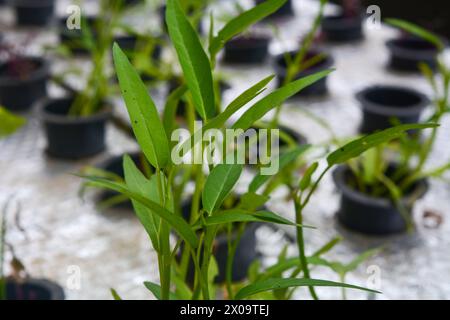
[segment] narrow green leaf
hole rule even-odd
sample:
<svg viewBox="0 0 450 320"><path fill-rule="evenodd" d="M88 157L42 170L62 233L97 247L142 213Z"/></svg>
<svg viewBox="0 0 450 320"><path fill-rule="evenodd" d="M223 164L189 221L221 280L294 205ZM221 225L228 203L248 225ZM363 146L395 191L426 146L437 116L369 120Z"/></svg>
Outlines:
<svg viewBox="0 0 450 320"><path fill-rule="evenodd" d="M393 26L401 29L418 37L435 45L440 51L446 47L440 37L432 33L417 25L403 20L397 19L386 19L385 21L389 24Z"/></svg>
<svg viewBox="0 0 450 320"><path fill-rule="evenodd" d="M117 44L114 44L113 52L115 67L123 97L125 101L135 136L143 152L151 164L157 168L162 168L167 165L170 160L169 143L156 107L153 101L149 95L146 87L124 53Z"/></svg>
<svg viewBox="0 0 450 320"><path fill-rule="evenodd" d="M170 137L175 126L175 122L176 112L178 106L181 99L187 90L187 85L182 85L171 93L167 99L163 115L163 123L164 127L167 137Z"/></svg>
<svg viewBox="0 0 450 320"><path fill-rule="evenodd" d="M308 149L309 149L310 145L302 145L289 151L283 154L279 158L279 171L281 171L287 166L294 161L303 153ZM273 177L269 175L263 175L259 173L254 177L249 186L249 192L255 192L270 179Z"/></svg>
<svg viewBox="0 0 450 320"><path fill-rule="evenodd" d="M316 162L314 162L305 172L299 184L300 190L303 191L307 189L310 185L311 183L312 175L314 174L318 167L318 163Z"/></svg>
<svg viewBox="0 0 450 320"><path fill-rule="evenodd" d="M198 239L195 233L183 218L169 211L158 204L135 192L130 191L126 185L119 183L96 177L80 176L90 181L89 184L91 186L109 189L125 195L131 199L137 201L145 206L161 218L169 223L182 238L194 248L197 248L198 244Z"/></svg>
<svg viewBox="0 0 450 320"><path fill-rule="evenodd" d="M340 237L335 237L314 253L313 256L318 256L318 257L328 252L333 249L336 245L342 241L342 238Z"/></svg>
<svg viewBox="0 0 450 320"><path fill-rule="evenodd" d="M114 300L118 301L122 300L122 299L115 289L111 288L110 291L112 295Z"/></svg>
<svg viewBox="0 0 450 320"><path fill-rule="evenodd" d="M247 192L242 195L239 203L238 208L250 211L254 211L264 206L265 204L270 198L269 196L257 194L252 192Z"/></svg>
<svg viewBox="0 0 450 320"><path fill-rule="evenodd" d="M11 113L4 108L0 106L0 138L12 134L25 124L25 119L21 117L15 115Z"/></svg>
<svg viewBox="0 0 450 320"><path fill-rule="evenodd" d="M296 80L276 90L257 102L245 112L237 122L233 125L232 129L241 129L245 130L252 126L256 121L260 119L268 112L279 105L287 99L293 96L302 90L330 74L334 70L325 70L309 76Z"/></svg>
<svg viewBox="0 0 450 320"><path fill-rule="evenodd" d="M213 117L215 113L215 101L212 74L210 63L197 34L185 15L177 0L167 0L166 20L170 37L175 47L187 84L192 95L195 107L200 116L205 120Z"/></svg>
<svg viewBox="0 0 450 320"><path fill-rule="evenodd" d="M256 6L249 10L242 13L238 16L229 21L219 32L217 36L210 42L209 50L212 60L213 60L217 53L222 49L226 42L235 36L244 31L249 27L260 20L270 15L279 9L287 0L268 0Z"/></svg>
<svg viewBox="0 0 450 320"><path fill-rule="evenodd" d="M162 295L161 294L161 289L160 285L157 284L152 282L147 281L145 282L144 283L145 287L154 295L157 300L161 300ZM178 300L178 298L174 293L170 292L169 295L169 299L172 300Z"/></svg>
<svg viewBox="0 0 450 320"><path fill-rule="evenodd" d="M243 165L235 164L219 164L212 170L207 179L203 190L202 197L203 208L210 214L211 214L220 207L223 201L228 195L230 193L237 182L241 174L243 169Z"/></svg>
<svg viewBox="0 0 450 320"><path fill-rule="evenodd" d="M375 133L366 136L351 142L342 147L330 154L327 158L328 165L331 166L343 163L353 158L357 157L366 151L372 148L400 137L408 131L413 130L418 130L438 127L438 124L428 123L430 124L406 124L397 126Z"/></svg>
<svg viewBox="0 0 450 320"><path fill-rule="evenodd" d="M376 293L380 293L380 292L373 290L357 286L336 282L324 280L312 279L305 279L288 278L284 279L278 278L271 279L265 280L251 284L239 290L235 297L237 301L251 296L258 293L268 291L287 288L294 287L314 286L315 287L337 287L353 289L361 290Z"/></svg>
<svg viewBox="0 0 450 320"><path fill-rule="evenodd" d="M219 212L212 216L206 217L204 222L206 226L219 225L230 223L241 222L263 222L279 224L302 227L307 228L315 229L314 227L310 226L301 225L297 224L274 213L269 211L261 211L253 212L245 210L237 209L232 209Z"/></svg>
<svg viewBox="0 0 450 320"><path fill-rule="evenodd" d="M132 159L127 155L125 155L123 161L124 175L126 184L130 191L137 193L144 197L148 195L151 201L158 202L156 174L152 176L152 181L147 179L136 166ZM159 251L158 229L160 220L152 211L142 204L135 200L132 200L133 207L135 212L150 238L153 246L156 251Z"/></svg>

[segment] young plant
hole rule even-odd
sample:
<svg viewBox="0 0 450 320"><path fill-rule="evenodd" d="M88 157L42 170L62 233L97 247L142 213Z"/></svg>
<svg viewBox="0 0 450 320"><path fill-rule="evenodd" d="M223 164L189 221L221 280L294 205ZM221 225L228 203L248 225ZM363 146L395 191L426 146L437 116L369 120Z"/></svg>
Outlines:
<svg viewBox="0 0 450 320"><path fill-rule="evenodd" d="M215 295L214 279L218 271L213 251L215 241L220 233L228 234L229 243L225 285L229 299L244 299L259 293L277 289L306 286L312 291L315 286L343 287L366 290L352 285L309 278L304 256L304 244L302 233L301 215L319 181L311 187L307 186L301 192L309 192L305 198L296 193L297 221L292 222L270 211L261 209L269 197L255 193L271 177L260 176L253 181L247 193L241 195L238 201L232 196L243 169L243 164L223 160L218 164L209 161L206 166L199 164L176 165L171 156L175 150L169 140L176 128L175 113L178 99L187 92L193 108L205 123L203 129L227 129L227 123L235 113L259 96L273 77L266 78L242 93L221 112L216 109L213 80L213 70L216 54L227 41L255 22L269 15L283 5L286 0L270 0L243 13L226 24L215 37L211 31L208 57L194 29L177 0L168 0L166 15L170 35L183 71L185 82L169 96L162 121L153 101L138 74L122 50L116 44L113 50L116 70L135 136L154 173L148 176L144 175L129 157L125 155L123 163L125 178L123 183L96 176L85 177L91 186L110 189L131 198L136 214L144 227L157 254L160 278L160 284L146 282L145 286L159 299L213 299ZM270 278L242 287L236 292L231 279L233 253L247 222L262 222L288 225L298 228L299 261L302 266L303 278ZM267 113L304 88L330 74L327 70L287 84L255 102L231 125L231 129L243 131L251 127ZM405 130L417 127L399 127L395 132L388 131L385 136L356 142L345 151L339 150L329 156L329 165L321 177L335 164L355 156L385 140L400 136ZM194 116L187 120L191 136L180 145L184 152L200 146L202 150L212 144L211 140L196 139L200 130L194 126ZM180 209L188 181L194 181L194 189L191 199L190 217L184 217ZM301 147L280 156L279 162L285 167L305 151L307 147ZM190 261L193 266L193 280L187 277ZM175 246L170 241L170 236L173 231L177 236ZM112 290L115 299L120 299L118 293ZM227 159L235 153L223 153Z"/></svg>

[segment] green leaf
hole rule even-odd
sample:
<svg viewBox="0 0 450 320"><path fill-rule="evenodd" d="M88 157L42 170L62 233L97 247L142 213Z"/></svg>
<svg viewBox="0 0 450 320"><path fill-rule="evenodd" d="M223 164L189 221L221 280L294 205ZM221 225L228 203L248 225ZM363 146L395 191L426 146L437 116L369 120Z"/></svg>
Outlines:
<svg viewBox="0 0 450 320"><path fill-rule="evenodd" d="M342 238L340 237L335 237L314 253L313 256L317 256L318 257L328 252L333 249L336 245L342 241Z"/></svg>
<svg viewBox="0 0 450 320"><path fill-rule="evenodd" d="M182 85L171 93L167 99L163 115L163 123L164 127L167 137L170 137L175 126L175 122L176 112L177 108L179 105L180 100L187 91L187 85Z"/></svg>
<svg viewBox="0 0 450 320"><path fill-rule="evenodd" d="M230 193L237 182L241 174L243 169L243 165L233 164L219 164L213 169L206 180L202 195L202 201L203 207L207 212L211 214L220 207L223 201L228 195Z"/></svg>
<svg viewBox="0 0 450 320"><path fill-rule="evenodd" d="M432 33L417 25L403 20L397 19L386 19L385 21L392 26L397 27L405 31L425 40L433 44L441 51L446 47L440 37Z"/></svg>
<svg viewBox="0 0 450 320"><path fill-rule="evenodd" d="M157 284L152 282L147 281L145 282L144 283L145 287L154 295L157 300L161 300L161 289L160 285ZM178 298L174 293L170 292L169 295L169 299L172 300L178 300Z"/></svg>
<svg viewBox="0 0 450 320"><path fill-rule="evenodd" d="M166 166L170 160L169 144L162 123L155 105L148 93L144 84L124 53L117 44L114 44L113 52L115 67L119 81L120 86L127 108L130 118L133 130L140 147L150 163L157 168L162 168Z"/></svg>
<svg viewBox="0 0 450 320"><path fill-rule="evenodd" d="M359 255L347 265L345 267L346 271L349 272L354 270L361 264L367 260L372 257L376 254L380 252L381 249L380 248L376 248L374 249L368 250Z"/></svg>
<svg viewBox="0 0 450 320"><path fill-rule="evenodd" d="M284 279L280 278L275 278L271 279L265 280L251 284L239 290L235 297L237 301L251 296L255 294L267 291L287 288L294 287L314 286L315 287L338 287L361 290L376 293L380 293L380 292L357 286L336 282L324 280L312 279L304 279L288 278Z"/></svg>
<svg viewBox="0 0 450 320"><path fill-rule="evenodd" d="M245 130L252 126L254 122L255 122L261 118L272 109L278 106L287 99L293 96L302 90L330 74L334 70L325 70L309 76L296 80L276 90L257 102L244 113L238 121L233 125L232 129L241 129Z"/></svg>
<svg viewBox="0 0 450 320"><path fill-rule="evenodd" d="M305 191L310 185L311 183L312 175L314 174L318 167L318 163L316 162L314 162L306 171L303 176L299 184L300 189L301 191Z"/></svg>
<svg viewBox="0 0 450 320"><path fill-rule="evenodd" d="M223 112L218 115L209 122L204 126L203 130L214 128L219 128L224 125L227 120L244 106L264 91L266 86L274 77L274 75L271 75L260 81L245 91L230 103Z"/></svg>
<svg viewBox="0 0 450 320"><path fill-rule="evenodd" d="M330 154L327 158L328 165L332 166L337 164L341 164L353 158L357 157L366 151L372 148L400 137L408 131L413 130L418 130L437 127L440 125L431 123L429 124L406 124L397 126L375 133L366 136L351 142L342 147Z"/></svg>
<svg viewBox="0 0 450 320"><path fill-rule="evenodd" d="M310 145L302 145L289 151L280 156L279 161L279 171L280 171L294 161L303 153L310 148ZM273 177L269 175L263 175L259 173L259 174L254 177L249 186L249 192L255 192L265 183Z"/></svg>
<svg viewBox="0 0 450 320"><path fill-rule="evenodd" d="M15 115L11 113L4 108L0 106L0 138L12 134L25 124L25 119L21 117Z"/></svg>
<svg viewBox="0 0 450 320"><path fill-rule="evenodd" d="M130 191L137 193L144 197L148 196L153 201L157 203L159 199L157 192L157 186L156 175L152 175L152 181L147 179L136 166L132 159L127 155L125 155L123 161L124 175L126 184ZM160 220L151 210L136 200L132 200L133 207L135 212L150 238L153 246L156 251L159 251L158 231Z"/></svg>
<svg viewBox="0 0 450 320"><path fill-rule="evenodd" d="M268 0L256 6L249 10L242 13L238 16L229 21L219 32L217 36L210 42L209 50L212 61L217 53L222 49L226 42L235 36L244 31L249 27L260 20L270 15L279 9L288 0Z"/></svg>
<svg viewBox="0 0 450 320"><path fill-rule="evenodd" d="M119 301L123 299L119 296L119 295L115 289L111 288L110 291L114 299L114 300Z"/></svg>
<svg viewBox="0 0 450 320"><path fill-rule="evenodd" d="M219 212L217 214L205 218L204 223L207 226L218 225L230 223L241 222L262 222L279 224L302 227L307 228L316 229L311 226L300 225L290 221L272 212L268 211L261 211L253 212L245 210L239 209L232 209Z"/></svg>
<svg viewBox="0 0 450 320"><path fill-rule="evenodd" d="M213 117L215 113L215 101L212 74L210 63L206 54L194 29L186 17L178 1L179 0L167 0L166 20L170 37L175 47L187 84L192 95L195 107L200 116L205 120Z"/></svg>
<svg viewBox="0 0 450 320"><path fill-rule="evenodd" d="M169 223L182 238L194 248L197 248L198 244L198 238L194 232L183 218L169 211L158 204L139 194L128 189L128 188L125 184L110 181L101 178L89 176L80 176L90 181L88 185L95 187L106 188L123 194L133 200L135 200L144 205L161 218Z"/></svg>
<svg viewBox="0 0 450 320"><path fill-rule="evenodd" d="M254 211L264 206L264 205L270 198L271 197L265 195L261 195L251 192L247 192L242 195L239 203L238 208L250 211Z"/></svg>

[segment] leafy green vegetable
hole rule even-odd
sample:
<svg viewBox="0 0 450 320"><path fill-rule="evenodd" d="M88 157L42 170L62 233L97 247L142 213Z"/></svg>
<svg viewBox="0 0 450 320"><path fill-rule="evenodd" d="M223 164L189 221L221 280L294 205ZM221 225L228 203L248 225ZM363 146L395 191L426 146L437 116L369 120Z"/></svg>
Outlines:
<svg viewBox="0 0 450 320"><path fill-rule="evenodd" d="M235 299L240 300L249 297L253 295L261 292L280 289L294 287L312 286L317 287L340 287L361 290L370 292L379 293L378 291L372 290L365 288L348 284L330 281L313 279L308 279L288 278L284 279L280 278L275 278L271 279L265 280L253 283L243 288L236 294Z"/></svg>
<svg viewBox="0 0 450 320"><path fill-rule="evenodd" d="M215 113L215 101L212 74L210 63L197 34L182 10L178 0L167 0L166 19L170 37L175 47L188 86L193 98L195 107L200 116L205 120L212 118Z"/></svg>
<svg viewBox="0 0 450 320"><path fill-rule="evenodd" d="M156 299L161 300L162 298L161 290L161 286L155 283L147 281L148 282L144 282L145 287L154 295ZM170 300L178 300L178 298L174 293L170 292L169 297Z"/></svg>
<svg viewBox="0 0 450 320"><path fill-rule="evenodd" d="M260 119L268 112L279 105L287 99L293 96L303 89L309 86L330 74L333 70L325 70L309 76L296 80L276 90L257 102L239 118L232 127L234 129L241 129L245 130L252 126L256 121Z"/></svg>
<svg viewBox="0 0 450 320"><path fill-rule="evenodd" d="M341 164L353 158L357 157L366 151L383 143L385 143L398 138L405 134L407 131L438 127L440 125L431 123L429 124L408 124L400 125L375 133L366 136L349 143L330 154L327 158L327 162L330 167L337 164Z"/></svg>
<svg viewBox="0 0 450 320"><path fill-rule="evenodd" d="M116 71L119 81L120 86L128 111L134 133L141 148L150 163L157 168L164 168L170 161L169 143L156 107L153 101L149 95L146 87L124 53L117 44L114 44L113 52Z"/></svg>
<svg viewBox="0 0 450 320"><path fill-rule="evenodd" d="M220 207L223 201L231 191L235 185L239 178L241 174L243 169L243 165L233 164L219 164L213 169L207 179L203 190L202 197L203 208L210 214L211 214Z"/></svg>

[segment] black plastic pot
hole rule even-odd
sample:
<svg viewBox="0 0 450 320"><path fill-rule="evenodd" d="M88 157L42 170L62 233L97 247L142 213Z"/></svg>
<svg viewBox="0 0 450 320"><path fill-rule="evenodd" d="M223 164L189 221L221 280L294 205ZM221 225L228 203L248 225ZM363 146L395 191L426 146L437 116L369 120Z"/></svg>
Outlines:
<svg viewBox="0 0 450 320"><path fill-rule="evenodd" d="M360 132L365 134L374 132L379 130L383 130L393 126L393 119L397 119L400 123L405 124L415 123L419 122L420 116L425 107L429 104L428 98L420 92L409 88L393 86L371 86L357 93L356 97L361 105L363 113L363 120L360 128Z"/></svg>
<svg viewBox="0 0 450 320"><path fill-rule="evenodd" d="M47 95L47 81L50 75L50 70L48 62L42 58L32 57L28 57L23 59L34 68L26 78L19 78L11 76L8 70L11 67L6 63L0 64L0 104L4 105L6 108L12 111L25 111L31 108L34 103Z"/></svg>
<svg viewBox="0 0 450 320"><path fill-rule="evenodd" d="M334 181L341 195L340 207L337 213L337 219L342 225L351 230L365 234L372 235L389 235L403 232L407 230L407 223L405 219L391 200L387 198L375 198L355 190L349 186L348 182L352 172L345 166L340 166L333 173ZM427 191L428 187L426 180L422 180L413 185L409 193L405 195L401 201L408 212L412 212L416 200L424 196Z"/></svg>
<svg viewBox="0 0 450 320"><path fill-rule="evenodd" d="M224 61L228 63L243 64L261 63L265 61L268 55L269 46L270 42L270 38L266 36L258 36L254 35L254 36L237 37L233 39L225 44Z"/></svg>
<svg viewBox="0 0 450 320"><path fill-rule="evenodd" d="M419 63L424 62L433 70L435 70L437 66L437 57L439 52L437 48L431 43L421 39L409 37L389 40L386 44L390 54L389 68L396 71L411 72L420 72Z"/></svg>
<svg viewBox="0 0 450 320"><path fill-rule="evenodd" d="M83 33L82 29L69 29L67 25L67 21L68 17L60 17L58 20L58 31L60 42L64 45L70 49L73 54L84 54L88 53L88 50L83 42ZM98 16L87 16L82 18L86 19L84 20L89 29L94 40L97 38L96 26L98 21Z"/></svg>
<svg viewBox="0 0 450 320"><path fill-rule="evenodd" d="M97 154L105 150L105 130L106 124L111 115L111 108L106 104L104 109L96 114L85 117L75 117L67 116L74 98L61 98L59 99L46 99L39 104L39 114L45 130L48 145L47 149L47 153L51 156L64 159L72 159L74 160L89 157Z"/></svg>
<svg viewBox="0 0 450 320"><path fill-rule="evenodd" d="M292 16L294 15L292 0L288 0L285 4L281 6L278 10L268 17L270 19L275 19ZM255 4L260 4L267 0L255 0Z"/></svg>
<svg viewBox="0 0 450 320"><path fill-rule="evenodd" d="M248 274L248 270L252 263L258 258L258 254L256 250L256 230L259 224L253 223L247 224L247 226L243 234L237 247L233 262L232 271L232 282L238 282L244 280ZM224 234L217 236L214 243L213 253L218 265L219 272L215 280L216 283L223 283L226 279L226 264L228 257L228 237ZM182 207L182 214L184 218L188 220L190 216L191 201L188 201ZM194 272L193 263L191 262L188 272L188 281L189 279L192 283L194 279Z"/></svg>
<svg viewBox="0 0 450 320"><path fill-rule="evenodd" d="M335 15L325 16L322 21L321 25L323 34L326 40L330 42L343 43L356 41L360 40L364 38L363 29L363 20L362 16L346 16L342 14Z"/></svg>
<svg viewBox="0 0 450 320"><path fill-rule="evenodd" d="M6 294L7 300L64 300L65 296L63 288L57 284L48 280L42 279L26 279L21 282L8 278L6 281Z"/></svg>
<svg viewBox="0 0 450 320"><path fill-rule="evenodd" d="M15 12L16 18L16 24L20 26L43 26L47 25L51 22L54 15L55 7L55 0L12 0L11 4Z"/></svg>
<svg viewBox="0 0 450 320"><path fill-rule="evenodd" d="M300 72L295 76L293 80L296 80L313 74L324 70L329 68L334 65L334 60L332 56L321 51L317 50L312 50L308 52L305 59L306 61L315 56L319 54L324 54L324 59L323 59L315 65L312 66ZM305 88L296 95L296 97L300 97L319 96L324 95L328 93L328 89L327 82L328 77L326 77ZM281 87L284 83L287 71L287 67L284 53L275 57L275 72L277 76L278 83L278 87ZM297 52L290 52L291 57L295 57Z"/></svg>
<svg viewBox="0 0 450 320"><path fill-rule="evenodd" d="M100 169L114 174L123 178L124 178L123 161L123 154L118 156L114 156L101 163L97 167ZM107 190L100 193L98 200L101 202L106 201L118 195L117 192ZM142 160L143 154L139 152L135 152L135 153L128 154L134 162L139 168L143 166L139 165ZM115 205L111 208L128 209L132 209L132 204L130 200L125 201Z"/></svg>

